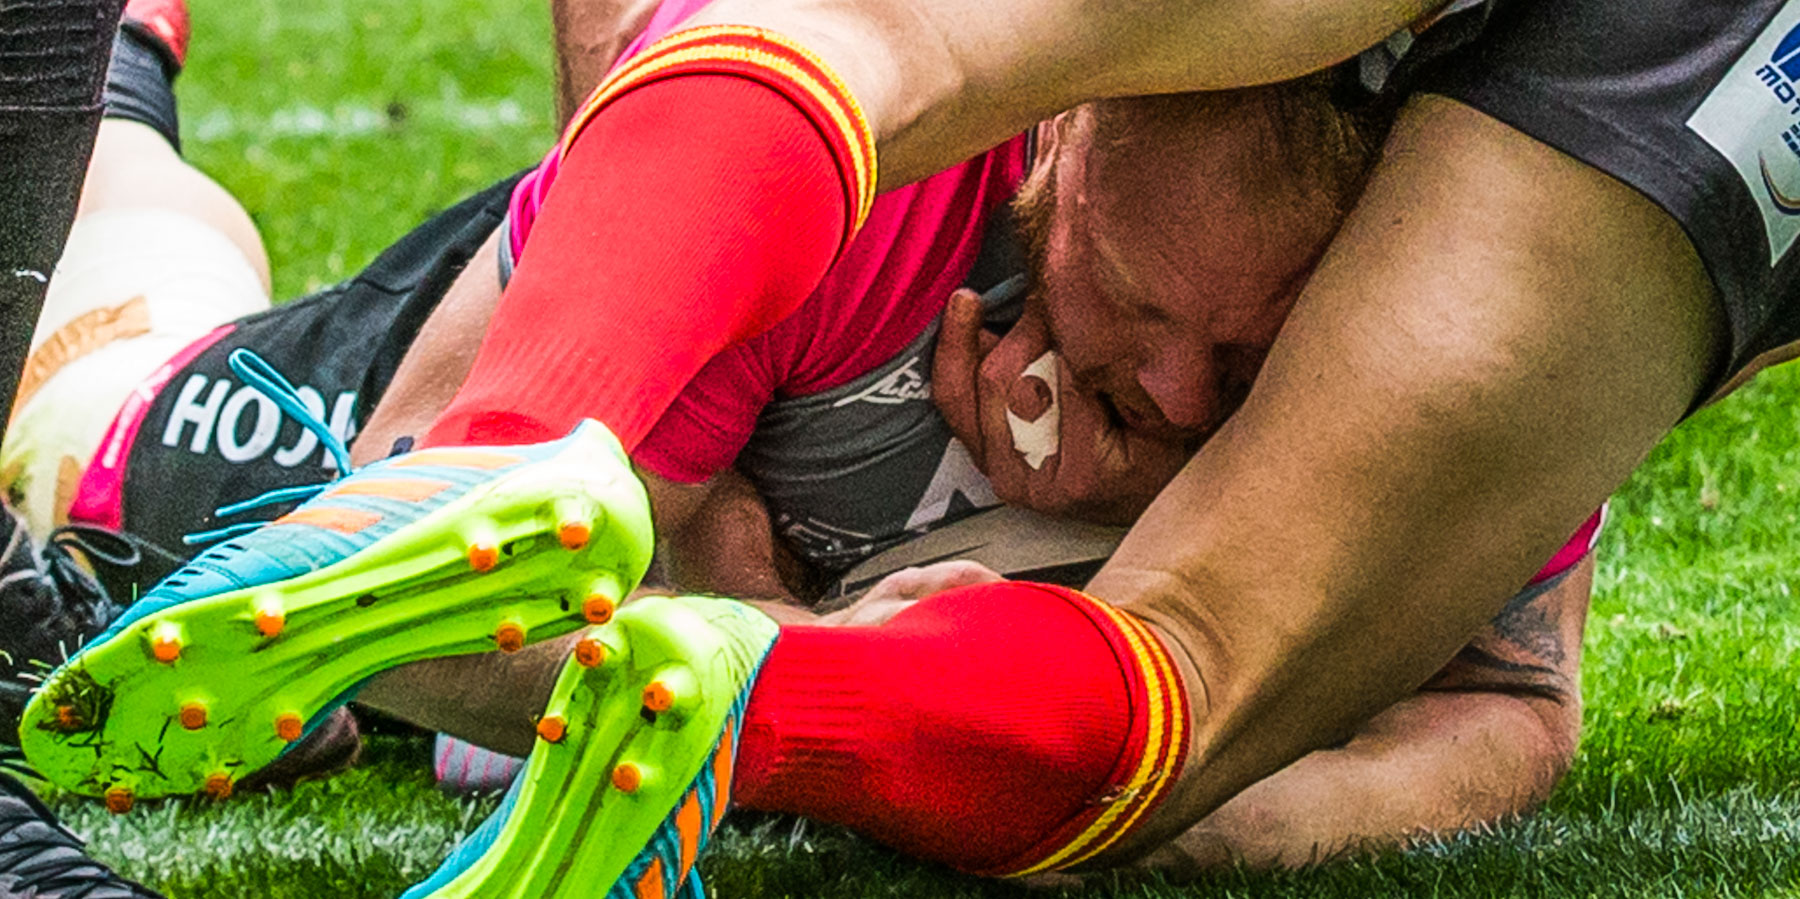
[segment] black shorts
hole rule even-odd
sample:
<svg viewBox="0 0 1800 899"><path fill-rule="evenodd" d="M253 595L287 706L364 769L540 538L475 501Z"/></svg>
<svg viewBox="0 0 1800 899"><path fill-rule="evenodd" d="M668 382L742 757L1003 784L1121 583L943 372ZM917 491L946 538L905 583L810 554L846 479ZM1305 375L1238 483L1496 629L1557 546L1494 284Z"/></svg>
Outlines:
<svg viewBox="0 0 1800 899"><path fill-rule="evenodd" d="M367 420L421 326L503 216L515 175L444 211L404 236L351 280L235 322L229 333L171 376L146 413L126 460L121 515L125 530L183 558L198 550L182 544L182 536L232 522L272 519L293 504L252 511L225 523L215 519L214 509L278 488L326 482L337 474L328 454L298 423L262 401L230 371L226 359L233 350L246 347L262 356L299 388L305 401L315 404L335 432L348 440ZM139 570L119 573L110 588L148 587L174 566L151 559Z"/></svg>
<svg viewBox="0 0 1800 899"><path fill-rule="evenodd" d="M1730 331L1729 357L1715 376L1713 388L1765 351L1800 338L1800 202L1800 0L1501 0L1493 5L1480 35L1419 73L1410 89L1447 96L1483 112L1632 186L1661 206L1684 227L1716 287Z"/></svg>

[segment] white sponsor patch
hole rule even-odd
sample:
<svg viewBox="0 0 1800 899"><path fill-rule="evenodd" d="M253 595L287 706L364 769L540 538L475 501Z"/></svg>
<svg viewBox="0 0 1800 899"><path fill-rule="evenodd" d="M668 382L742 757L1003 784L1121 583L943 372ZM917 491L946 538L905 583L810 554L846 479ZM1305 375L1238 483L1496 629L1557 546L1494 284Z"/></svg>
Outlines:
<svg viewBox="0 0 1800 899"><path fill-rule="evenodd" d="M1731 162L1745 182L1762 212L1772 267L1800 240L1800 0L1789 0L1686 123Z"/></svg>

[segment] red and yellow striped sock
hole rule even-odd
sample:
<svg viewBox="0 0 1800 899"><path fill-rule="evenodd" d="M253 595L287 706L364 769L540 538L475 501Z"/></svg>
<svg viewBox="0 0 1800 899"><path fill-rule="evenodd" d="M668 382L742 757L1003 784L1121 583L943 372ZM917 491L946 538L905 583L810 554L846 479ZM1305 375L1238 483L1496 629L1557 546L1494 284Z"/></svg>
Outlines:
<svg viewBox="0 0 1800 899"><path fill-rule="evenodd" d="M877 176L873 134L854 98L823 62L791 40L759 29L724 25L679 31L648 47L604 81L572 121L555 160L555 178L467 381L425 437L424 444L533 442L560 436L586 416L609 425L630 450L692 377L716 352L771 328L803 301L856 232L873 201Z"/></svg>
<svg viewBox="0 0 1800 899"><path fill-rule="evenodd" d="M906 852L979 874L1008 877L1074 866L1102 853L1143 822L1172 787L1184 761L1189 735L1186 693L1167 652L1141 621L1083 593L1058 587L1013 582L960 589L929 598L878 628L784 628L750 699L740 751L736 798L748 807L807 815L851 827Z"/></svg>

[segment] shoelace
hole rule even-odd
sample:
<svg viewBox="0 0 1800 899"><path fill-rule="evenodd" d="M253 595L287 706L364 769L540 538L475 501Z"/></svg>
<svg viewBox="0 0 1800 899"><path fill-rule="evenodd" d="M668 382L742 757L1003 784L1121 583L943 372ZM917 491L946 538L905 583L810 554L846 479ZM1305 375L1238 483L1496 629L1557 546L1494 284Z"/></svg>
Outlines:
<svg viewBox="0 0 1800 899"><path fill-rule="evenodd" d="M313 433L332 455L336 463L337 476L332 481L270 490L254 498L218 508L213 514L218 518L226 518L257 509L289 502L306 500L325 490L337 478L348 476L353 471L347 446L320 416L308 408L291 382L256 352L245 348L237 348L228 357L228 366L246 385L271 401L282 411ZM240 523L185 535L182 542L191 546L208 544L259 529L268 522L257 521Z"/></svg>
<svg viewBox="0 0 1800 899"><path fill-rule="evenodd" d="M73 553L78 550L94 566L110 566L117 570L131 570L140 564L147 553L179 566L181 559L142 539L86 525L65 525L52 531L37 559L6 576L6 580L23 576L39 578L49 583L56 606L51 615L71 618L77 623L76 646L64 645L59 638L58 657L17 659L7 656L4 660L15 667L14 679L30 684L40 684L45 673L79 649L83 640L104 629L131 603L117 603L95 576ZM16 761L0 755L0 773L19 766ZM23 542L11 543L8 552L16 552Z"/></svg>
<svg viewBox="0 0 1800 899"><path fill-rule="evenodd" d="M60 823L51 811L13 775L32 776L16 750L0 750L0 874L10 878L6 886L24 896L46 895L67 899L82 899L100 894L154 897L152 893L115 875L106 867L85 855L82 841Z"/></svg>
<svg viewBox="0 0 1800 899"><path fill-rule="evenodd" d="M151 542L129 534L81 524L59 526L49 534L43 553L46 572L64 598L75 594L91 604L99 600L114 601L89 569L105 567L120 571L132 570L143 564L147 556L155 558L168 568L179 567L186 559ZM88 565L82 565L72 550L86 558ZM127 607L131 599L118 604Z"/></svg>

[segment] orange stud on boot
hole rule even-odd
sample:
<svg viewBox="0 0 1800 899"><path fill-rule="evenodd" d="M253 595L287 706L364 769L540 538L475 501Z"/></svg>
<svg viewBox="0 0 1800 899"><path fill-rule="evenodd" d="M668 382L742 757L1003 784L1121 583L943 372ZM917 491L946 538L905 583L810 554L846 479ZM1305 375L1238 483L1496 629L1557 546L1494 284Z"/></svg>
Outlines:
<svg viewBox="0 0 1800 899"><path fill-rule="evenodd" d="M505 653L515 653L524 648L526 639L526 631L523 625L516 621L507 620L501 623L495 633L495 639L498 649Z"/></svg>
<svg viewBox="0 0 1800 899"><path fill-rule="evenodd" d="M151 651L154 658L163 664L172 664L180 658L183 646L180 627L170 622L164 622L154 628L151 637Z"/></svg>
<svg viewBox="0 0 1800 899"><path fill-rule="evenodd" d="M600 625L610 621L617 607L617 603L609 597L602 595L596 594L588 597L582 602L582 612L585 620L592 624Z"/></svg>
<svg viewBox="0 0 1800 899"><path fill-rule="evenodd" d="M304 721L298 713L288 712L277 715L274 725L277 736L285 742L292 743L300 739L304 731Z"/></svg>
<svg viewBox="0 0 1800 899"><path fill-rule="evenodd" d="M674 704L674 695L671 689L661 681L653 681L644 688L642 695L642 704L646 710L656 713L667 712Z"/></svg>
<svg viewBox="0 0 1800 899"><path fill-rule="evenodd" d="M182 706L179 713L179 719L182 726L189 731L202 729L207 724L208 712L206 705L199 702L190 702Z"/></svg>
<svg viewBox="0 0 1800 899"><path fill-rule="evenodd" d="M633 763L625 762L614 768L611 775L611 781L616 788L625 793L635 793L641 788L643 776L641 770Z"/></svg>
<svg viewBox="0 0 1800 899"><path fill-rule="evenodd" d="M567 732L566 722L562 717L552 715L541 718L538 722L536 729L539 736L547 742L553 744L562 742Z"/></svg>
<svg viewBox="0 0 1800 899"><path fill-rule="evenodd" d="M254 621L256 629L265 637L273 638L281 634L285 627L285 615L279 608L265 607L257 610Z"/></svg>
<svg viewBox="0 0 1800 899"><path fill-rule="evenodd" d="M59 704L55 711L57 728L64 731L72 731L81 728L84 723L80 715L73 706L65 704Z"/></svg>
<svg viewBox="0 0 1800 899"><path fill-rule="evenodd" d="M134 805L135 799L134 793L130 788L122 786L115 786L105 791L104 798L105 804L109 812L116 815L122 815L131 811Z"/></svg>
<svg viewBox="0 0 1800 899"><path fill-rule="evenodd" d="M558 533L559 541L564 548L570 551L577 551L583 549L591 539L591 528L587 523L580 521L565 521L559 526Z"/></svg>
<svg viewBox="0 0 1800 899"><path fill-rule="evenodd" d="M497 547L488 543L475 543L469 547L467 556L470 567L477 572L485 573L492 570L497 566L499 559L499 552Z"/></svg>
<svg viewBox="0 0 1800 899"><path fill-rule="evenodd" d="M574 657L577 662L584 667L591 668L597 667L604 663L606 655L605 647L599 640L592 637L585 637L577 642L574 648Z"/></svg>
<svg viewBox="0 0 1800 899"><path fill-rule="evenodd" d="M233 790L233 784L230 774L223 772L218 772L209 776L204 786L205 794L216 801L221 801L230 797Z"/></svg>

